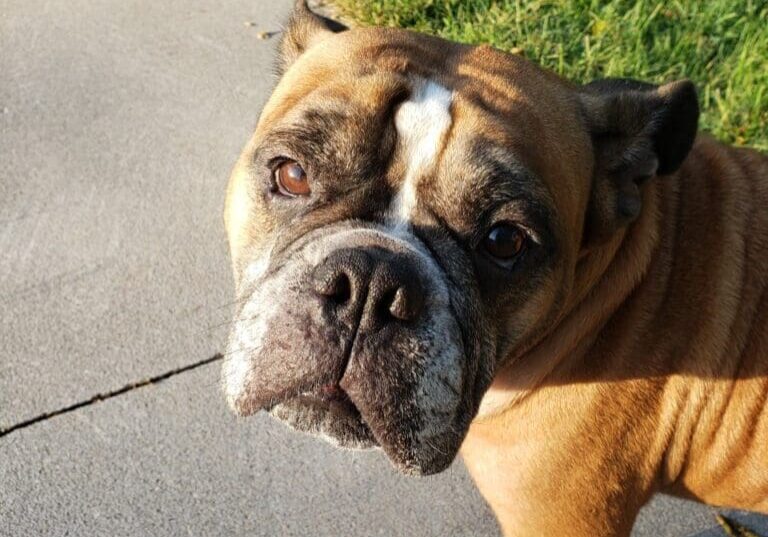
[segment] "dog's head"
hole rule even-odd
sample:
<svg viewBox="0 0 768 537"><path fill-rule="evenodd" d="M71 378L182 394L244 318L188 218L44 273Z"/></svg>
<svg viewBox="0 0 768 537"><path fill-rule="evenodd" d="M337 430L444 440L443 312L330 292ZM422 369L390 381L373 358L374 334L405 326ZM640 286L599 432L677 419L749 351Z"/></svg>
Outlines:
<svg viewBox="0 0 768 537"><path fill-rule="evenodd" d="M576 87L522 59L485 47L471 47L396 29L349 29L312 13L300 1L285 32L280 51L281 79L231 177L225 215L239 301L222 376L229 405L242 416L264 409L300 430L319 434L344 447L380 446L400 470L411 473L434 473L450 465L500 364L518 357L551 329L571 296L577 262L586 249L620 232L641 210L641 184L649 177L677 169L695 137L697 114L695 92L687 81L659 87L621 80Z"/></svg>

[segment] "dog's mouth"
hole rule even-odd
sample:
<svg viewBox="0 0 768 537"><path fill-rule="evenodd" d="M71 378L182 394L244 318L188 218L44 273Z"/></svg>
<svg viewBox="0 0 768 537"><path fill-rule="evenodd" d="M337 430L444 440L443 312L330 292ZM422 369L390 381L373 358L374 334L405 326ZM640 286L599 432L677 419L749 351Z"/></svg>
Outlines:
<svg viewBox="0 0 768 537"><path fill-rule="evenodd" d="M337 384L327 384L319 388L316 393L309 392L301 395L319 398L323 401L329 403L337 403L343 405L349 405L356 413L357 410L346 392Z"/></svg>
<svg viewBox="0 0 768 537"><path fill-rule="evenodd" d="M371 429L350 397L338 384L327 384L315 389L290 398L274 406L270 411L276 417L298 431L321 436L341 447L363 449L378 446Z"/></svg>
<svg viewBox="0 0 768 537"><path fill-rule="evenodd" d="M233 326L222 376L230 408L243 417L264 410L298 431L317 436L345 449L380 447L400 471L417 476L441 471L451 463L465 434L471 414L472 383L464 339L444 275L425 247L377 229L354 226L331 231L325 228L280 257L282 264L264 276L255 275L243 288L244 300Z"/></svg>

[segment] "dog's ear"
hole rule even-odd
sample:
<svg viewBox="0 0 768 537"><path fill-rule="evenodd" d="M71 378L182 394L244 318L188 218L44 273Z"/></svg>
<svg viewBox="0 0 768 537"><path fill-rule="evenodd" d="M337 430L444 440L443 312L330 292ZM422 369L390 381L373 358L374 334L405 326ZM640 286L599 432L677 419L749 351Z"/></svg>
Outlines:
<svg viewBox="0 0 768 537"><path fill-rule="evenodd" d="M279 47L278 62L278 74L284 73L297 58L318 42L332 34L347 30L347 27L340 23L312 12L305 0L297 0L284 31Z"/></svg>
<svg viewBox="0 0 768 537"><path fill-rule="evenodd" d="M678 169L691 149L697 132L699 112L696 90L690 81L684 80L659 86L626 79L607 79L591 83L581 88L580 97L583 112L591 133L595 155L595 165L590 203L585 224L584 244L588 245L603 241L639 216L641 209L641 185L649 179L673 173Z"/></svg>

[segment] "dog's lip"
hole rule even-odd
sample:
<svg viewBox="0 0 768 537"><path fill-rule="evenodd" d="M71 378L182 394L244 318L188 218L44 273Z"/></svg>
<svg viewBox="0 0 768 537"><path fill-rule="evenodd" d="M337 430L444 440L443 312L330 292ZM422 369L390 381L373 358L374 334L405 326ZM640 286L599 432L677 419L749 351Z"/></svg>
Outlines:
<svg viewBox="0 0 768 537"><path fill-rule="evenodd" d="M306 394L318 396L325 400L330 400L348 401L352 403L345 391L337 384L327 384L320 387L315 393L307 392Z"/></svg>
<svg viewBox="0 0 768 537"><path fill-rule="evenodd" d="M292 398L301 402L305 402L319 404L329 410L341 413L349 417L352 417L366 424L362 416L360 411L343 388L336 383L322 385L315 389L303 392Z"/></svg>
<svg viewBox="0 0 768 537"><path fill-rule="evenodd" d="M335 409L343 411L347 414L351 415L362 421L363 421L360 411L345 391L338 385L338 384L337 383L323 385L316 389L300 393L295 399L309 401L322 404L330 409Z"/></svg>
<svg viewBox="0 0 768 537"><path fill-rule="evenodd" d="M346 392L346 391L337 384L325 384L314 390L301 393L284 401L286 403L297 403L323 409L332 418L341 420L348 423L355 423L362 427L366 432L365 434L370 435L370 440L376 444L370 425L365 419L359 409Z"/></svg>

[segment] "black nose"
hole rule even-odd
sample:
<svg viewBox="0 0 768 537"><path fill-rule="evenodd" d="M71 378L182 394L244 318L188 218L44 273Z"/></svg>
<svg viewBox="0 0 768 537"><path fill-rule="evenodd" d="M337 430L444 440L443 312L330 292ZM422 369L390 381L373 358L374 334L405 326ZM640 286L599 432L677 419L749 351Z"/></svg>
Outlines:
<svg viewBox="0 0 768 537"><path fill-rule="evenodd" d="M359 316L361 327L381 326L394 321L416 321L423 310L425 298L424 288L416 267L406 256L377 248L363 249L338 249L315 268L312 283L314 290L320 295L341 314Z"/></svg>

